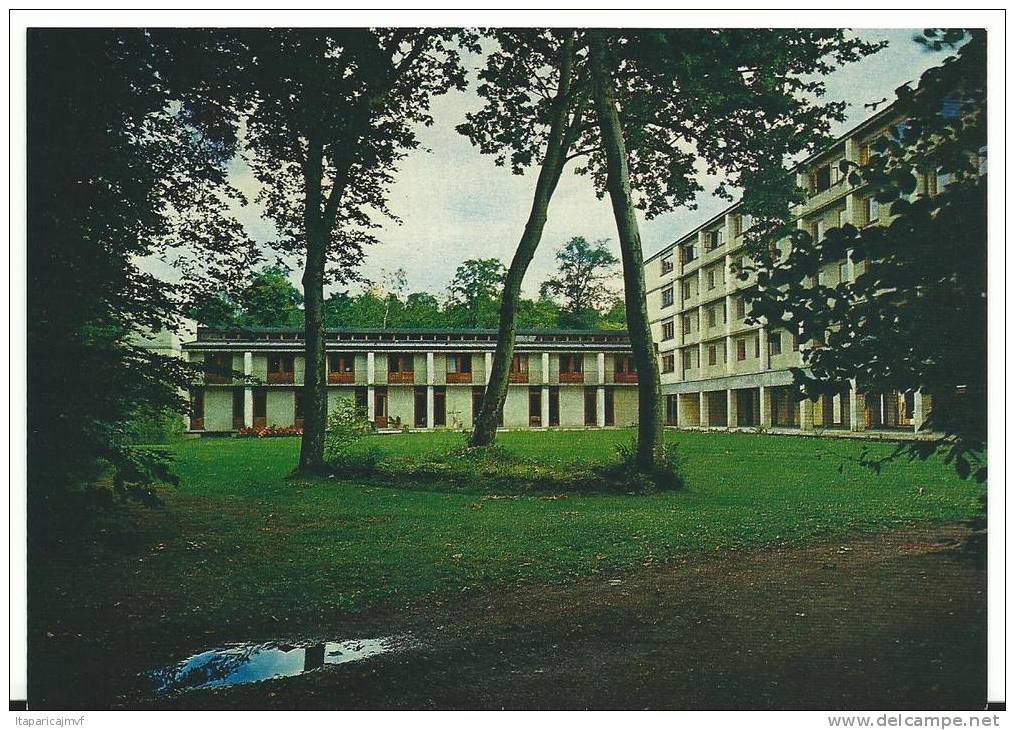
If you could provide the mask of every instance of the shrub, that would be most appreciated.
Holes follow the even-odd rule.
[[[238,430],[236,434],[238,437],[257,438],[280,437],[302,436],[303,429],[293,426],[279,426],[274,425],[262,428],[248,427],[243,427]]]
[[[375,447],[360,449],[355,448],[373,429],[362,409],[357,407],[352,400],[340,399],[337,406],[329,414],[325,436],[325,460],[334,471],[347,475],[362,475],[374,472],[380,461],[380,450]]]
[[[142,406],[135,409],[123,427],[125,443],[134,445],[139,444],[156,444],[169,443],[181,439],[185,430],[184,419],[180,413],[169,409],[156,409],[146,406]]]
[[[662,463],[656,466],[651,473],[642,472],[637,465],[637,449],[634,443],[622,443],[617,445],[618,462],[606,468],[603,473],[604,478],[615,488],[620,490],[641,493],[659,490],[677,490],[685,488],[685,483],[680,473],[680,460],[675,443],[669,443],[664,446]]]

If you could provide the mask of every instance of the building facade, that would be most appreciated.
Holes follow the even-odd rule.
[[[831,429],[858,432],[898,432],[919,430],[931,403],[919,392],[860,393],[852,381],[833,396],[798,402],[790,368],[802,366],[800,338],[785,330],[771,330],[745,321],[750,312],[742,291],[755,283],[755,276],[741,282],[734,272],[746,261],[745,235],[752,223],[736,203],[646,260],[645,271],[648,310],[659,358],[667,424],[687,428],[759,428],[809,431]],[[807,201],[791,210],[798,226],[820,241],[829,229],[849,223],[859,227],[887,224],[889,205],[879,205],[863,186],[853,187],[838,167],[841,160],[864,164],[871,153],[871,144],[893,126],[906,124],[889,108],[872,117],[794,168],[798,186],[808,192]],[[846,258],[821,270],[818,281],[828,286],[855,279],[864,266]],[[948,179],[923,173],[914,195],[933,195]]]
[[[327,375],[329,404],[343,398],[353,400],[377,427],[418,430],[471,428],[480,408],[497,340],[496,330],[328,330],[327,335]],[[630,426],[637,421],[637,376],[626,331],[523,331],[518,333],[507,396],[500,424],[509,429]],[[303,426],[302,387],[305,372],[303,330],[271,328],[230,330],[199,327],[195,339],[182,345],[187,360],[205,363],[205,375],[191,389],[190,431],[201,433],[227,432],[247,428]]]

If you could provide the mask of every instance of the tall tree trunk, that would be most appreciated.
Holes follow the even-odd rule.
[[[568,121],[571,88],[573,82],[574,36],[570,33],[562,43],[558,87],[554,100],[554,114],[548,134],[546,150],[537,181],[529,216],[507,274],[503,288],[497,344],[482,405],[471,439],[471,446],[488,446],[494,444],[500,411],[506,398],[516,336],[516,310],[525,274],[541,239],[547,218],[548,205],[559,180],[575,130],[569,128]]]
[[[632,200],[625,141],[614,94],[612,73],[607,64],[605,44],[601,32],[592,31],[590,48],[594,98],[602,144],[607,164],[607,186],[614,213],[622,255],[628,328],[634,358],[639,374],[639,416],[637,461],[640,471],[649,472],[662,460],[663,419],[659,369],[654,350],[647,310],[643,258],[639,231]]]
[[[303,395],[304,425],[298,467],[301,473],[312,473],[324,470],[324,442],[327,413],[327,390],[325,364],[324,293],[324,277],[330,233],[323,216],[322,199],[323,144],[312,139],[308,144],[307,157],[304,168],[305,188],[304,213],[307,253],[303,278],[305,322],[304,328],[305,356]]]

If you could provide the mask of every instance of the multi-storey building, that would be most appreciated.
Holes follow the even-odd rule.
[[[790,367],[802,367],[799,337],[785,330],[768,330],[760,324],[746,324],[749,309],[742,291],[754,283],[754,276],[743,282],[734,273],[746,259],[744,235],[752,224],[736,203],[646,260],[645,270],[648,310],[659,355],[667,423],[680,427],[703,428],[839,429],[852,431],[919,430],[929,407],[929,397],[917,392],[858,393],[854,383],[844,384],[841,393],[815,401],[796,399]],[[851,130],[830,145],[794,167],[798,186],[809,192],[806,201],[791,211],[797,225],[820,241],[827,230],[848,223],[858,227],[888,223],[888,206],[878,204],[864,186],[853,187],[839,169],[841,159],[863,164],[871,153],[871,143],[891,127],[906,124],[890,106]],[[847,258],[826,267],[819,274],[820,283],[830,286],[855,278],[863,268]],[[915,195],[932,194],[948,181],[931,174],[920,175]]]
[[[327,378],[330,402],[342,397],[354,400],[378,427],[423,429],[471,427],[481,405],[498,334],[493,330],[344,330],[327,330]],[[518,336],[501,423],[506,428],[599,427],[632,425],[637,419],[637,373],[633,365],[626,331],[520,331]],[[304,347],[302,330],[270,328],[228,330],[200,327],[195,340],[182,344],[185,358],[206,364],[202,381],[191,388],[191,432],[230,432],[245,427],[302,426],[303,409]]]

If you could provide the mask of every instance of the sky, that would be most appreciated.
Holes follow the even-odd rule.
[[[482,155],[454,127],[482,103],[471,86],[466,92],[453,92],[436,99],[431,106],[434,125],[416,130],[422,145],[402,160],[390,191],[390,207],[403,224],[386,221],[375,233],[380,243],[369,247],[361,272],[367,280],[380,281],[385,273],[404,267],[409,291],[428,291],[442,295],[458,265],[468,258],[496,257],[508,266],[527,217],[538,168],[534,168],[521,175],[512,175],[509,169],[495,166],[492,156]],[[826,100],[848,101],[845,122],[833,126],[833,134],[841,134],[873,113],[863,104],[894,97],[894,90],[902,84],[917,79],[924,70],[941,62],[947,52],[932,53],[912,40],[918,29],[867,29],[854,32],[867,41],[889,40],[888,47],[856,63],[845,66],[826,77]],[[554,271],[554,252],[574,235],[590,240],[609,239],[609,245],[619,258],[615,227],[608,199],[597,200],[589,179],[573,174],[574,161],[563,174],[550,206],[542,241],[528,271],[522,290],[528,296],[535,296],[540,283]],[[648,221],[638,215],[644,253],[647,258],[730,204],[709,194],[715,181],[701,180],[706,191],[699,196],[697,209],[681,209]],[[255,204],[235,212],[251,236],[260,243],[274,238],[273,225]],[[242,159],[231,165],[231,181],[253,200],[258,186]],[[473,80],[482,57],[471,58]],[[292,280],[299,287],[300,271],[292,272]]]

